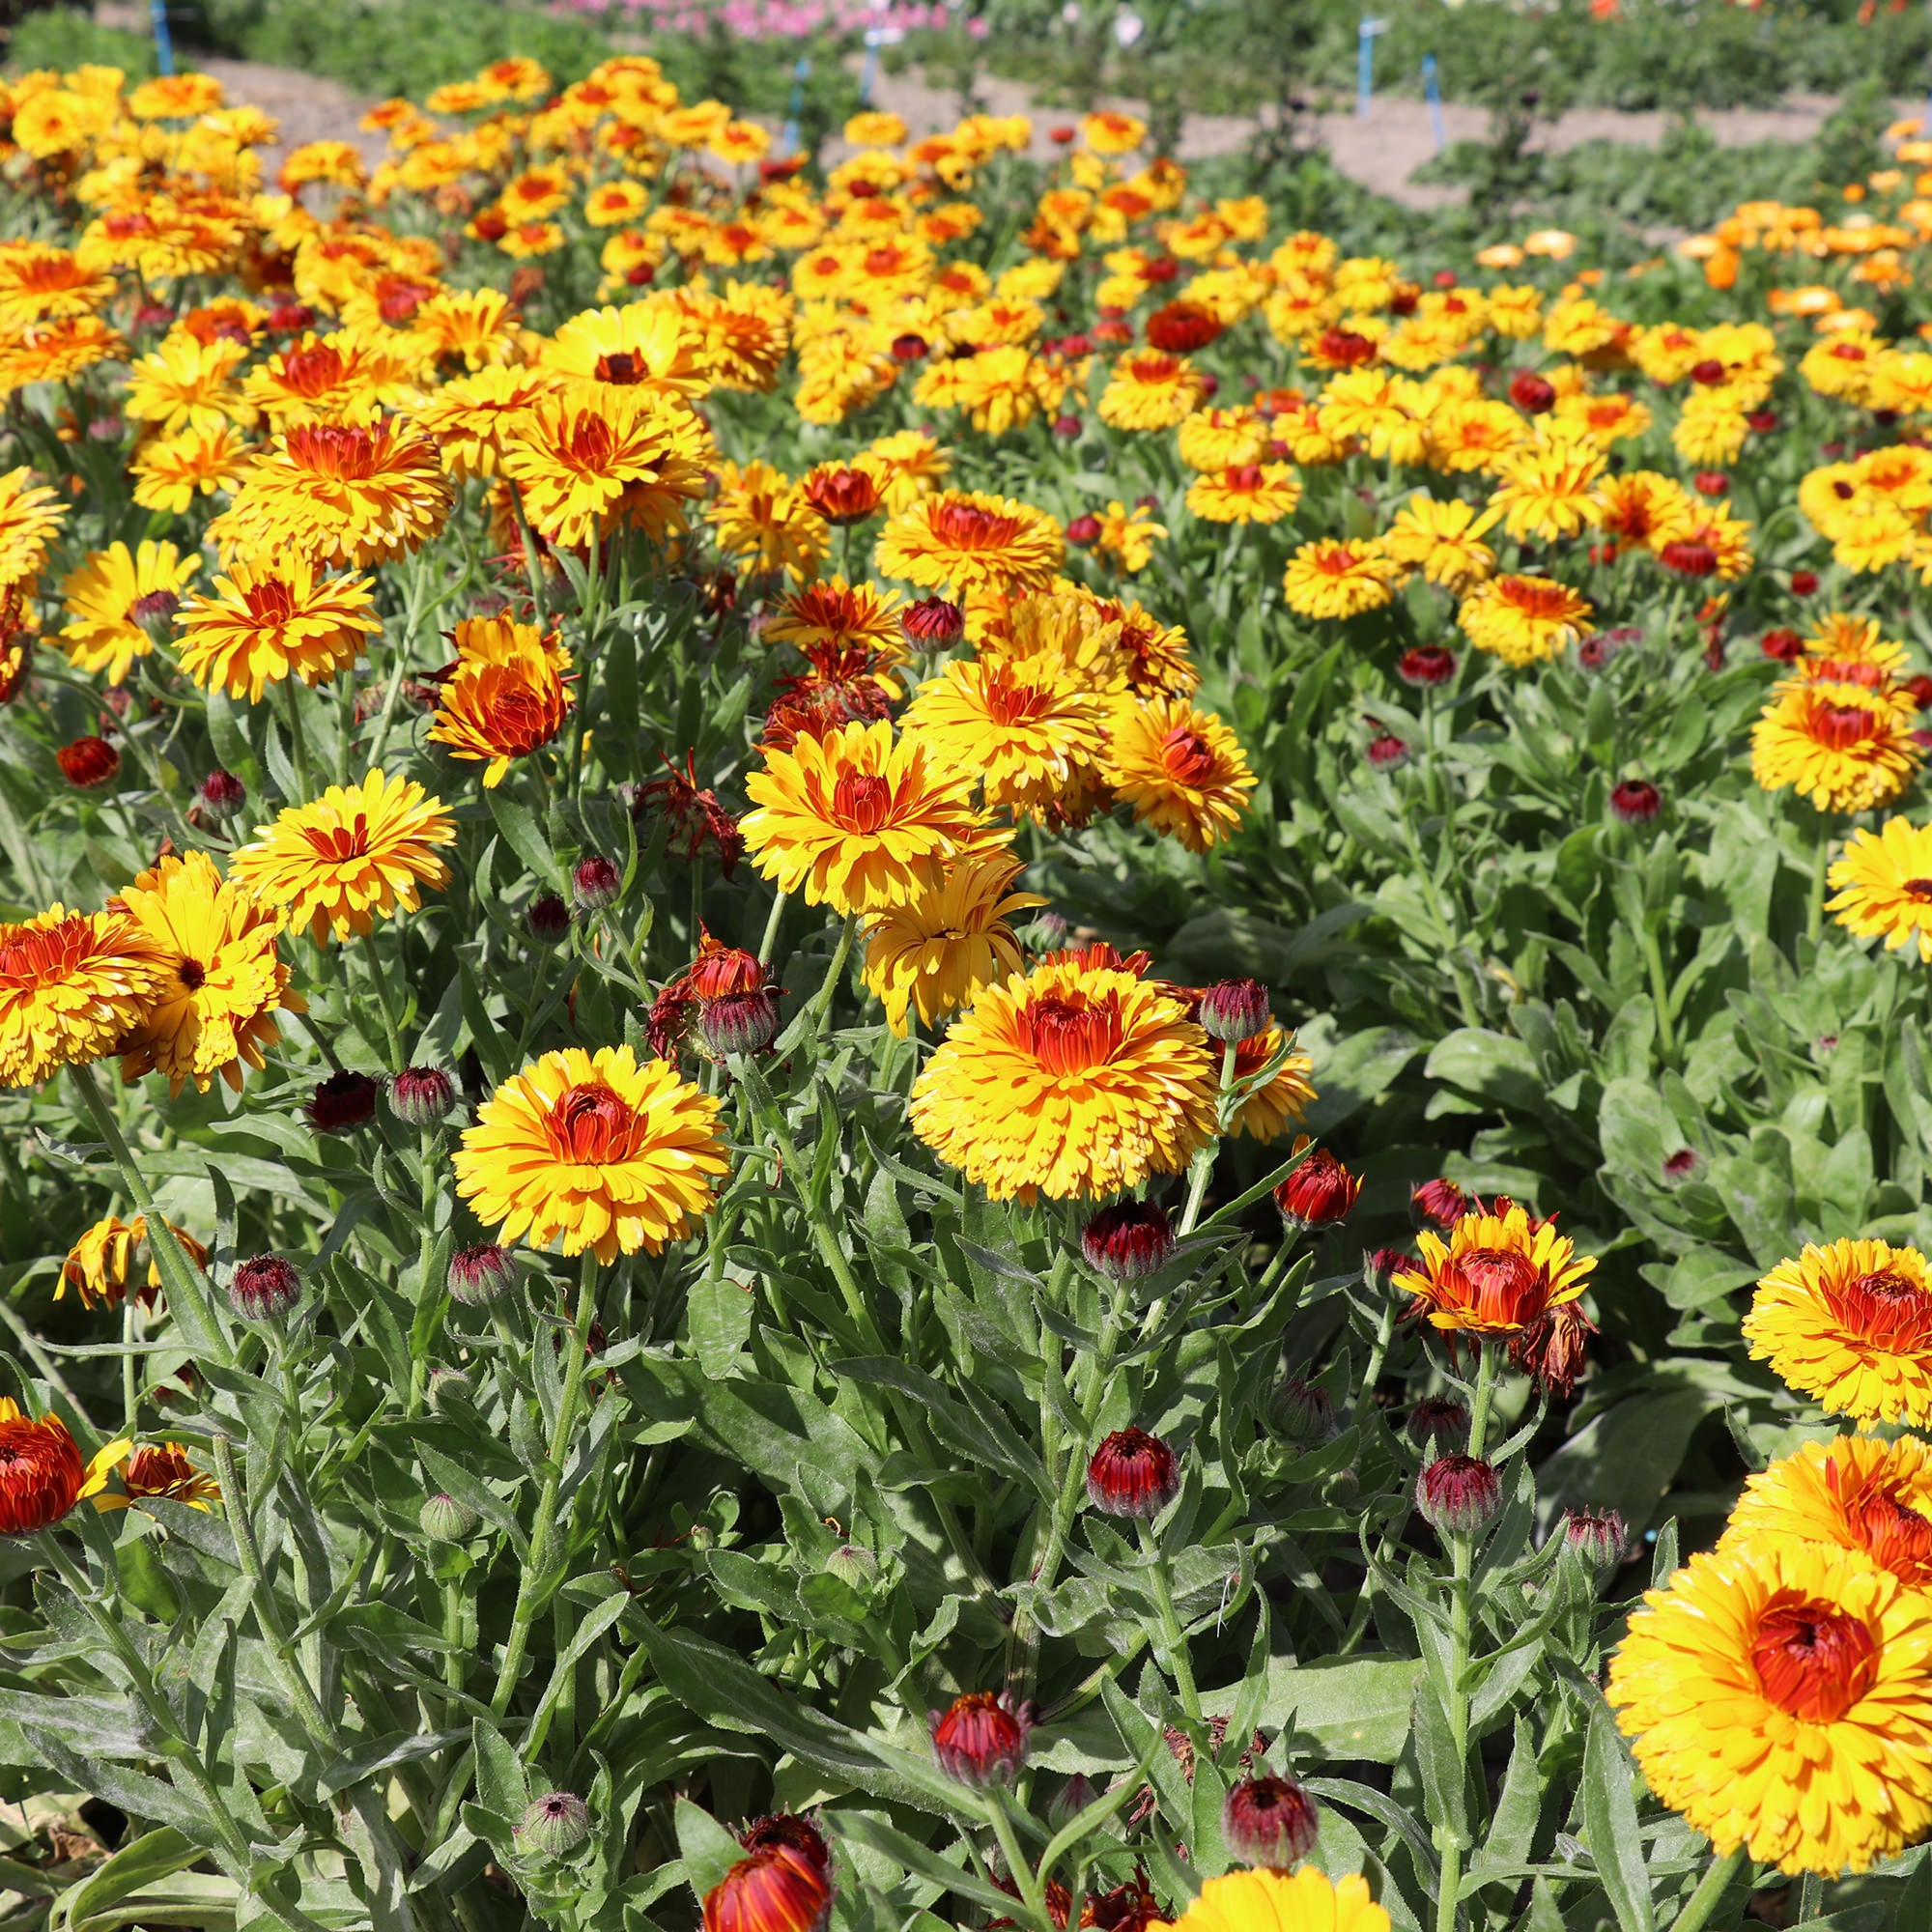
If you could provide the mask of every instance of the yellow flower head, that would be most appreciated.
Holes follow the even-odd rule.
[[[1417,1310],[1438,1330],[1469,1333],[1481,1337],[1514,1337],[1531,1329],[1553,1310],[1577,1299],[1584,1292],[1596,1259],[1577,1256],[1574,1243],[1548,1221],[1534,1222],[1523,1207],[1498,1198],[1492,1212],[1478,1208],[1459,1217],[1446,1242],[1427,1228],[1417,1236],[1420,1263],[1396,1271],[1391,1286],[1416,1297]]]
[[[895,907],[941,887],[947,863],[979,829],[971,802],[972,777],[941,767],[919,733],[911,731],[895,740],[892,725],[882,722],[853,722],[819,738],[802,734],[791,751],[766,750],[764,769],[751,774],[745,787],[754,807],[740,826],[758,870],[786,893],[803,892],[809,904],[827,903],[848,917]]]
[[[928,1027],[948,1013],[972,1004],[984,986],[1001,984],[1023,970],[1023,953],[1008,921],[1014,914],[1047,903],[1039,895],[1010,891],[1022,864],[1000,846],[984,846],[966,850],[949,865],[939,888],[874,916],[867,923],[864,982],[884,1004],[889,1024],[896,1035],[905,1036],[909,1009]]]
[[[435,849],[455,842],[454,825],[446,810],[414,781],[391,778],[376,768],[358,785],[328,787],[318,800],[283,810],[272,825],[258,828],[256,841],[236,850],[230,864],[233,879],[295,928],[306,925],[319,945],[332,928],[338,940],[371,932],[376,919],[417,909],[420,886],[442,887],[450,874]]]
[[[86,1230],[72,1244],[64,1262],[52,1299],[61,1300],[69,1287],[73,1287],[84,1309],[99,1305],[111,1310],[119,1306],[133,1284],[148,1233],[147,1217],[138,1214],[127,1223],[111,1213]],[[206,1262],[207,1249],[184,1230],[169,1223],[170,1232],[198,1265]],[[162,1284],[158,1265],[150,1254],[144,1275],[144,1302],[152,1303]]]
[[[891,520],[876,542],[876,567],[883,575],[900,578],[923,587],[966,591],[988,587],[1041,588],[1052,581],[1065,559],[1065,537],[1052,516],[1017,500],[978,493],[947,492],[918,498]]]
[[[1351,617],[1389,604],[1402,570],[1378,544],[1355,539],[1322,539],[1301,545],[1290,558],[1284,573],[1284,597],[1290,609],[1304,616],[1317,619]]]
[[[728,1171],[725,1144],[717,1124],[719,1104],[659,1059],[638,1063],[630,1047],[554,1050],[504,1082],[482,1106],[452,1159],[458,1192],[501,1239],[542,1248],[557,1242],[566,1256],[592,1251],[605,1264],[641,1249],[656,1255],[669,1241],[682,1239],[713,1205],[715,1179]]]
[[[1649,1591],[1611,1664],[1605,1692],[1653,1793],[1711,1838],[1720,1855],[1745,1845],[1752,1858],[1793,1873],[1861,1871],[1923,1835],[1932,1821],[1932,1599],[1907,1588],[1861,1552],[1773,1537],[1753,1537],[1691,1558],[1664,1589]]]
[[[1551,435],[1508,456],[1501,466],[1502,485],[1492,497],[1492,506],[1501,513],[1506,532],[1517,539],[1550,539],[1572,535],[1594,525],[1600,514],[1594,491],[1606,467],[1607,458],[1598,443],[1583,435]]]
[[[1389,557],[1412,570],[1419,570],[1425,579],[1461,594],[1489,579],[1496,563],[1493,552],[1481,540],[1497,521],[1498,513],[1492,509],[1483,511],[1458,498],[1437,499],[1425,493],[1416,493],[1396,516],[1380,542]]]
[[[1053,655],[1024,658],[1001,657],[951,662],[921,688],[903,723],[924,744],[936,768],[983,784],[985,806],[1042,816],[1071,789],[1097,777],[1107,736],[1107,706],[1100,695]]]
[[[91,916],[57,905],[21,923],[0,922],[0,1087],[37,1084],[61,1066],[94,1061],[112,1051],[138,1024],[164,985],[165,963],[130,916],[115,907]]]
[[[231,696],[259,702],[267,686],[295,675],[311,688],[357,662],[368,637],[381,635],[369,581],[355,576],[328,579],[304,557],[295,555],[280,563],[266,558],[238,562],[214,582],[213,596],[189,602],[178,622],[178,651],[183,670],[204,689],[225,688]]]
[[[1075,954],[1043,960],[1026,980],[982,989],[970,1011],[952,1024],[914,1087],[910,1119],[919,1137],[995,1198],[1099,1197],[1138,1186],[1153,1173],[1179,1173],[1212,1134],[1215,1069],[1205,1036],[1179,1000],[1126,971],[1089,966]]]
[[[1727,1540],[1768,1538],[1859,1550],[1907,1584],[1919,1589],[1932,1581],[1932,1446],[1910,1435],[1890,1443],[1868,1435],[1843,1435],[1829,1443],[1812,1442],[1749,1478],[1729,1520]]]
[[[1759,1282],[1742,1329],[1753,1358],[1768,1360],[1780,1378],[1832,1413],[1851,1416],[1862,1422],[1905,1422],[1918,1427],[1932,1419],[1932,1285],[1928,1285],[1925,1259],[1917,1249],[1848,1237],[1822,1247],[1807,1243],[1798,1258],[1781,1262]]]
[[[1793,679],[1779,685],[1752,729],[1751,764],[1754,781],[1766,790],[1793,787],[1822,810],[1858,811],[1878,809],[1895,800],[1911,781],[1923,756],[1898,708],[1861,684]]]
[[[276,1009],[303,1010],[305,1003],[287,989],[292,973],[275,952],[280,922],[237,885],[223,882],[208,854],[193,850],[184,858],[169,855],[134,880],[116,899],[147,937],[165,970],[156,996],[134,1030],[121,1043],[124,1081],[158,1067],[175,1094],[191,1076],[198,1090],[206,1093],[217,1073],[238,1093],[242,1085],[242,1065],[262,1067],[264,1049],[277,1039]]]
[[[1248,1136],[1264,1143],[1278,1139],[1291,1125],[1300,1122],[1317,1093],[1309,1077],[1314,1065],[1309,1055],[1296,1051],[1282,1056],[1272,1075],[1244,1098],[1233,1122],[1234,1138]],[[1254,1077],[1280,1056],[1290,1037],[1273,1021],[1261,1033],[1238,1043],[1233,1074],[1234,1085]]]
[[[1289,465],[1276,463],[1261,464],[1249,463],[1200,475],[1186,493],[1186,506],[1196,517],[1211,523],[1273,525],[1292,513],[1301,497],[1301,487]]]
[[[1307,1865],[1291,1874],[1265,1869],[1234,1871],[1207,1880],[1197,1897],[1176,1922],[1155,1922],[1148,1932],[1390,1932],[1390,1916],[1373,1900],[1366,1879],[1354,1874],[1335,1880]]]
[[[1110,428],[1146,431],[1176,427],[1196,410],[1204,393],[1200,374],[1185,357],[1145,348],[1124,355],[1115,364],[1098,403],[1098,414]]]
[[[67,511],[53,490],[36,482],[32,470],[23,466],[0,475],[0,586],[11,586],[36,575],[44,563],[47,540],[60,528]]]
[[[1932,962],[1932,828],[1915,826],[1899,815],[1887,820],[1878,833],[1861,828],[1852,832],[1843,857],[1832,865],[1828,881],[1838,893],[1826,906],[1845,927],[1861,938],[1883,937],[1888,951],[1916,946],[1920,963]]]
[[[728,461],[718,468],[717,494],[705,513],[721,552],[757,574],[784,572],[795,581],[805,582],[816,578],[829,543],[828,526],[808,500],[801,486],[770,465],[756,459],[741,467]]]
[[[526,514],[533,527],[550,541],[569,547],[583,546],[614,514],[656,538],[683,526],[683,504],[702,493],[707,441],[701,425],[686,405],[647,388],[596,389],[581,383],[560,393],[538,398],[505,428],[500,468],[522,490]]]
[[[1464,596],[1458,608],[1457,621],[1473,647],[1493,653],[1512,666],[1523,667],[1556,656],[1585,636],[1594,611],[1580,594],[1552,580],[1537,576],[1504,575],[1482,584]]]
[[[70,620],[59,633],[70,659],[83,671],[106,670],[110,684],[124,681],[134,660],[153,651],[156,630],[164,629],[180,608],[181,597],[202,561],[198,555],[181,556],[172,543],[144,540],[133,554],[121,542],[92,555],[61,583]]]
[[[1249,795],[1258,783],[1235,736],[1217,716],[1197,709],[1183,697],[1158,696],[1143,702],[1119,703],[1115,706],[1112,742],[1105,775],[1121,802],[1131,806],[1138,820],[1179,838],[1187,849],[1200,854],[1239,828]]]

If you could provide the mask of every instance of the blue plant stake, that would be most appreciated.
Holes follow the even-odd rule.
[[[1439,87],[1436,57],[1433,53],[1423,56],[1422,74],[1435,147],[1439,154],[1446,147],[1446,131]]]
[[[166,13],[166,0],[151,0],[151,14],[155,41],[157,71],[161,76],[171,76],[175,71],[170,34]]]
[[[879,50],[884,39],[884,31],[881,23],[882,10],[875,9],[872,22],[864,35],[865,58],[860,86],[860,99],[863,106],[869,108],[872,104],[879,64]]]
[[[786,120],[780,137],[781,154],[787,156],[799,148],[799,127],[804,98],[804,86],[810,73],[810,59],[802,55],[794,68],[794,80],[790,96]]]
[[[1388,20],[1364,17],[1360,23],[1358,34],[1358,69],[1357,118],[1368,118],[1373,89],[1373,38],[1388,30]]]

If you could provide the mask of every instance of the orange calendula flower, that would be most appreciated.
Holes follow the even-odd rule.
[[[1348,618],[1388,605],[1403,572],[1378,544],[1356,539],[1322,539],[1300,546],[1290,558],[1284,572],[1284,596],[1289,608],[1303,616],[1318,619]]]
[[[944,492],[914,501],[888,524],[878,539],[875,557],[880,572],[929,588],[1043,587],[1052,581],[1065,559],[1065,537],[1052,517],[1020,501],[979,493]]]
[[[1919,1589],[1932,1582],[1932,1446],[1911,1435],[1889,1442],[1871,1435],[1842,1435],[1828,1443],[1810,1442],[1748,1479],[1730,1518],[1724,1544],[1773,1538],[1861,1551],[1902,1582]]]
[[[1232,1083],[1237,1087],[1273,1064],[1276,1070],[1242,1101],[1233,1122],[1234,1137],[1249,1136],[1264,1143],[1279,1139],[1291,1125],[1300,1122],[1317,1094],[1310,1077],[1314,1063],[1307,1053],[1288,1050],[1292,1038],[1278,1023],[1271,1023],[1264,1031],[1238,1043]]]
[[[1232,732],[1215,715],[1198,710],[1182,697],[1156,697],[1142,703],[1116,706],[1105,776],[1121,801],[1132,807],[1138,819],[1179,838],[1190,851],[1201,853],[1237,829],[1257,781]]]
[[[105,1513],[132,1507],[156,1499],[179,1502],[207,1513],[212,1502],[221,1499],[219,1483],[213,1476],[196,1467],[183,1444],[171,1441],[160,1445],[146,1445],[134,1451],[122,1469],[122,1491],[100,1492],[96,1498],[96,1508]]]
[[[377,768],[355,786],[330,786],[318,800],[284,810],[271,825],[258,827],[256,841],[236,850],[231,861],[232,877],[262,903],[278,911],[286,926],[307,927],[318,945],[332,928],[338,940],[371,931],[376,919],[417,909],[421,886],[442,887],[450,874],[436,849],[455,842],[455,827],[445,809],[413,781],[391,778]]]
[[[116,899],[146,936],[164,969],[156,996],[121,1045],[124,1081],[158,1067],[175,1094],[189,1078],[205,1093],[217,1073],[238,1093],[242,1085],[242,1065],[262,1067],[264,1050],[278,1038],[277,1009],[305,1010],[305,1002],[288,989],[292,971],[276,954],[280,921],[236,884],[223,882],[207,853],[192,850],[184,858],[170,854],[126,888]]]
[[[1203,521],[1225,524],[1276,524],[1293,512],[1301,497],[1301,487],[1290,466],[1278,463],[1258,464],[1252,462],[1204,473],[1190,486],[1185,498],[1187,509]]]
[[[133,920],[116,908],[89,916],[58,905],[22,923],[0,922],[0,1086],[35,1085],[62,1066],[94,1061],[112,1051],[137,1025],[161,989],[166,966]]]
[[[1793,787],[1820,810],[1848,812],[1880,809],[1901,796],[1924,756],[1897,708],[1860,683],[1791,680],[1779,685],[1752,729],[1752,778],[1766,790]]]
[[[554,738],[572,705],[566,686],[572,661],[554,633],[547,638],[533,625],[522,625],[502,616],[461,620],[453,636],[457,658],[443,675],[440,701],[428,734],[430,741],[445,746],[456,757],[486,762],[483,782],[487,789],[499,784],[514,758],[527,755]]]
[[[869,582],[849,585],[843,577],[835,577],[806,585],[781,599],[774,612],[767,617],[761,635],[766,641],[788,643],[799,649],[869,650],[896,664],[906,655],[899,618],[901,600],[898,594]]]
[[[84,1463],[66,1423],[56,1415],[30,1419],[12,1398],[0,1398],[0,1535],[18,1536],[53,1528],[79,1503],[101,1493],[113,1469],[128,1455],[132,1442],[125,1437],[109,1443]]]
[[[627,1046],[552,1051],[504,1082],[483,1105],[452,1159],[459,1193],[502,1239],[545,1248],[556,1242],[566,1256],[592,1250],[603,1263],[641,1249],[654,1254],[684,1236],[713,1206],[716,1178],[728,1171],[725,1144],[717,1122],[719,1104],[660,1059],[639,1063]]]
[[[1503,575],[1479,585],[1464,595],[1457,610],[1457,621],[1471,644],[1520,668],[1556,656],[1586,636],[1594,609],[1581,595],[1554,580],[1536,576]]]
[[[356,663],[368,638],[382,633],[369,580],[356,576],[328,578],[298,554],[279,562],[263,558],[236,563],[213,583],[212,596],[189,603],[179,616],[177,648],[183,671],[205,689],[224,688],[231,696],[259,702],[267,686],[295,675],[311,688]]]
[[[1072,956],[1044,961],[1024,980],[981,988],[970,1011],[952,1024],[914,1087],[910,1119],[921,1139],[996,1199],[1097,1198],[1138,1186],[1155,1173],[1179,1173],[1213,1133],[1215,1070],[1205,1033],[1188,1017],[1185,1004],[1129,972],[1089,965]]]
[[[802,734],[791,751],[767,750],[764,769],[751,773],[745,785],[754,807],[739,827],[759,871],[788,894],[802,891],[809,904],[827,903],[848,917],[901,905],[941,886],[947,863],[980,829],[971,802],[972,777],[942,768],[916,732],[895,738],[891,724],[854,722],[819,739]]]
[[[99,1305],[110,1310],[118,1307],[133,1285],[148,1236],[147,1218],[138,1214],[127,1223],[112,1213],[92,1225],[75,1240],[65,1259],[52,1299],[61,1301],[68,1288],[73,1288],[83,1307],[90,1310]],[[169,1231],[198,1266],[207,1261],[207,1248],[183,1229],[169,1222]],[[158,1265],[149,1253],[144,1273],[143,1303],[151,1303],[162,1285]]]
[[[1416,1309],[1435,1328],[1491,1338],[1515,1336],[1530,1328],[1551,1311],[1582,1295],[1596,1259],[1577,1256],[1574,1243],[1548,1221],[1535,1222],[1521,1206],[1498,1198],[1492,1211],[1465,1212],[1450,1231],[1447,1242],[1427,1228],[1416,1236],[1421,1262],[1396,1271],[1391,1285],[1416,1297]]]

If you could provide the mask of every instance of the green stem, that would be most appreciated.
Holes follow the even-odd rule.
[[[526,566],[535,619],[540,629],[548,630],[548,618],[542,566],[535,540],[526,517],[520,485],[511,483],[508,493]]]
[[[760,966],[770,966],[788,895],[781,890],[775,896],[769,915],[757,956]]]
[[[1434,869],[1423,850],[1415,823],[1412,797],[1405,795],[1401,819],[1418,883],[1432,918],[1438,930],[1438,941],[1451,966],[1459,1009],[1465,1027],[1479,1026],[1480,1017],[1460,949],[1459,931],[1450,919],[1439,891]]]
[[[1811,885],[1807,908],[1806,937],[1814,942],[1821,938],[1827,885],[1830,834],[1830,822],[1823,813],[1814,810],[1812,813],[1814,840]]]
[[[290,732],[290,753],[291,762],[300,794],[300,802],[308,801],[315,795],[312,779],[309,771],[304,734],[300,717],[300,703],[298,696],[298,680],[287,679],[284,684]]]
[[[1043,1891],[1037,1874],[1020,1848],[1001,1792],[995,1791],[989,1794],[992,1826],[1026,1915],[1035,1927],[1043,1931],[1054,1923],[1046,1912]]]
[[[138,1404],[138,1361],[134,1352],[136,1295],[134,1284],[130,1282],[125,1294],[122,1311],[122,1338],[125,1351],[121,1363],[124,1414],[122,1435],[131,1437],[136,1434]]]
[[[509,1637],[492,1702],[493,1714],[499,1719],[506,1712],[522,1670],[532,1627],[548,1594],[547,1573],[554,1562],[558,1538],[557,1508],[565,1458],[576,1424],[583,1382],[589,1332],[598,1300],[597,1260],[594,1251],[586,1250],[582,1258],[578,1300],[568,1349],[564,1382],[549,1448],[549,1465],[531,1538],[529,1559],[522,1572]]]
[[[222,1366],[232,1366],[235,1357],[227,1333],[219,1321],[204,1277],[177,1241],[170,1225],[162,1216],[126,1141],[117,1119],[90,1065],[75,1065],[69,1068],[85,1108],[106,1146],[136,1209],[146,1219],[149,1244],[183,1334],[194,1350],[211,1353]]]
[[[1484,1455],[1489,1418],[1493,1397],[1495,1371],[1495,1351],[1485,1343],[1478,1342],[1478,1374],[1469,1428],[1467,1455],[1479,1459]]]
[[[398,1018],[381,956],[376,933],[373,927],[363,940],[364,953],[384,1031],[392,1073],[406,1070],[407,1065]]]
[[[1209,1140],[1194,1156],[1190,1172],[1188,1195],[1177,1235],[1183,1238],[1192,1232],[1198,1219],[1219,1146],[1217,1137]],[[1233,1084],[1237,1056],[1237,1042],[1224,1042],[1216,1109],[1223,1111]],[[1224,1133],[1231,1122],[1221,1119],[1217,1110],[1217,1124]]]
[[[1826,1882],[1823,1877],[1815,1873],[1805,1873],[1802,1879],[1800,1892],[1800,1923],[1807,1923],[1823,1915],[1825,1886]]]
[[[1643,935],[1643,945],[1650,976],[1657,1024],[1660,1055],[1665,1065],[1671,1065],[1675,1058],[1674,1025],[1671,1013],[1670,989],[1659,937],[1655,927],[1646,923]]]
[[[1186,1640],[1174,1604],[1167,1554],[1161,1548],[1151,1523],[1143,1520],[1139,1524],[1142,1548],[1146,1556],[1169,1670],[1174,1680],[1184,1714],[1197,1725],[1203,1721],[1203,1711],[1192,1670]]]
[[[1715,1859],[1696,1889],[1673,1922],[1670,1932],[1702,1932],[1733,1877],[1742,1865],[1746,1854],[1742,1846]]]

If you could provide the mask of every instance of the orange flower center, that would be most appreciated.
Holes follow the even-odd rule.
[[[859,772],[843,774],[835,783],[832,801],[832,816],[843,829],[861,836],[876,835],[885,825],[891,814],[894,803],[893,787],[887,779],[877,774]]]
[[[0,1534],[20,1534],[48,1527],[71,1511],[87,1477],[77,1449],[64,1425],[53,1419],[36,1421],[21,1419],[0,1424]]]
[[[134,1453],[124,1470],[125,1486],[129,1496],[161,1495],[192,1479],[194,1471],[185,1452],[173,1445],[143,1447]]]
[[[1852,1340],[1889,1353],[1916,1353],[1932,1348],[1932,1294],[1892,1269],[1863,1272],[1841,1285],[1826,1283],[1820,1295],[1828,1311]]]
[[[280,579],[268,579],[249,587],[243,594],[243,602],[251,616],[262,626],[282,626],[291,621],[296,611],[295,598],[290,586]]]
[[[598,1083],[573,1086],[561,1094],[545,1123],[553,1152],[561,1160],[592,1165],[612,1164],[631,1157],[640,1121],[629,1105],[608,1086]]]
[[[1844,1511],[1846,1525],[1857,1542],[1885,1569],[1902,1577],[1920,1577],[1932,1563],[1932,1520],[1901,1501],[1892,1490],[1880,1488],[1848,1500]],[[1835,1478],[1837,1468],[1832,1464],[1829,1473]]]
[[[865,259],[864,268],[866,274],[881,276],[891,275],[899,271],[905,264],[902,251],[895,247],[881,246],[869,250]]]
[[[988,718],[995,723],[1009,726],[1033,722],[1050,707],[1052,694],[1049,688],[1016,681],[1009,668],[1000,666],[982,686],[982,696]]]
[[[339,425],[311,425],[291,431],[287,438],[287,451],[296,467],[339,480],[363,482],[374,475],[384,452],[377,434],[357,427]]]
[[[578,415],[568,431],[563,455],[578,468],[588,470],[598,470],[608,467],[614,451],[614,438],[609,425],[602,418],[584,411]]]
[[[1502,1327],[1519,1327],[1544,1312],[1547,1298],[1541,1271],[1526,1254],[1516,1248],[1487,1248],[1453,1255],[1443,1264],[1442,1282],[1454,1300],[1469,1309],[1482,1324]]]
[[[1872,735],[1877,722],[1873,711],[1861,706],[1830,705],[1819,708],[1811,720],[1811,734],[1821,746],[1835,751],[1844,751],[1858,747]]]
[[[368,855],[369,836],[366,814],[358,813],[351,826],[307,825],[301,828],[304,838],[318,857],[329,862],[338,864]]]
[[[1162,741],[1161,753],[1164,768],[1173,779],[1183,784],[1201,784],[1212,775],[1215,763],[1212,748],[1202,735],[1187,727],[1178,725],[1168,731]]]
[[[973,504],[944,503],[931,512],[929,526],[934,538],[953,550],[971,552],[997,550],[1011,544],[1022,531],[1020,519],[988,511]]]
[[[55,983],[72,975],[93,937],[91,926],[84,915],[73,915],[53,926],[26,931],[0,946],[0,985],[28,985]]]
[[[1110,992],[1096,1001],[1078,994],[1066,997],[1048,995],[1029,1005],[1017,1014],[1019,1044],[1037,1060],[1044,1071],[1057,1075],[1076,1075],[1107,1064],[1122,1043],[1124,1034],[1118,994]]]
[[[1821,1603],[1776,1605],[1759,1623],[1751,1657],[1765,1696],[1787,1713],[1808,1722],[1833,1722],[1867,1692],[1876,1675],[1878,1647],[1864,1621]]]
[[[291,395],[312,398],[341,384],[346,373],[343,357],[335,347],[326,342],[305,347],[291,348],[283,354],[280,384]]]
[[[1499,584],[1501,595],[1524,616],[1535,620],[1552,622],[1568,621],[1574,614],[1570,592],[1561,584],[1551,582],[1507,577]]]
[[[1886,680],[1886,673],[1882,667],[1868,662],[1855,661],[1820,660],[1813,668],[1813,673],[1823,681],[1852,683],[1876,691]]]

